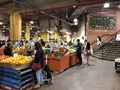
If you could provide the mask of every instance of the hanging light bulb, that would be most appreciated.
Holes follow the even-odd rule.
[[[78,25],[78,22],[74,22],[74,25]]]
[[[78,22],[78,19],[76,18],[74,18],[73,22]]]

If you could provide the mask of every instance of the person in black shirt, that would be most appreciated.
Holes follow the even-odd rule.
[[[81,65],[82,63],[82,44],[81,44],[79,39],[77,39],[77,51],[76,51],[78,59],[79,59],[78,65]]]
[[[8,43],[4,50],[4,55],[11,56],[12,56],[12,52],[11,45]]]
[[[36,42],[35,45],[36,52],[34,60],[35,63],[39,63],[40,62],[41,67],[37,72],[36,70],[37,83],[35,87],[33,88],[39,88],[42,83],[44,82],[43,79],[42,69],[44,68],[44,59],[42,47],[40,43],[38,42]]]

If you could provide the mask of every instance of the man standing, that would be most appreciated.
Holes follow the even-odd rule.
[[[79,39],[77,39],[77,51],[76,51],[78,59],[79,59],[78,65],[81,65],[82,63],[82,44],[81,44]]]

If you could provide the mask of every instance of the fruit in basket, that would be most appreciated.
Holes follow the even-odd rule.
[[[28,58],[27,56],[19,55],[16,57],[10,57],[6,59],[1,60],[0,63],[4,63],[17,64],[24,64],[32,62],[32,59]]]

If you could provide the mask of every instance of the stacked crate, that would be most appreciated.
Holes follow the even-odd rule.
[[[4,86],[2,85],[7,86],[8,86],[12,88],[14,88],[14,89],[15,90],[22,90],[22,88],[26,88],[28,85],[32,85],[36,80],[35,75],[35,71],[34,73],[30,67],[26,67],[16,70],[8,68],[0,67],[0,86]],[[8,89],[9,90],[13,90],[13,89]]]

